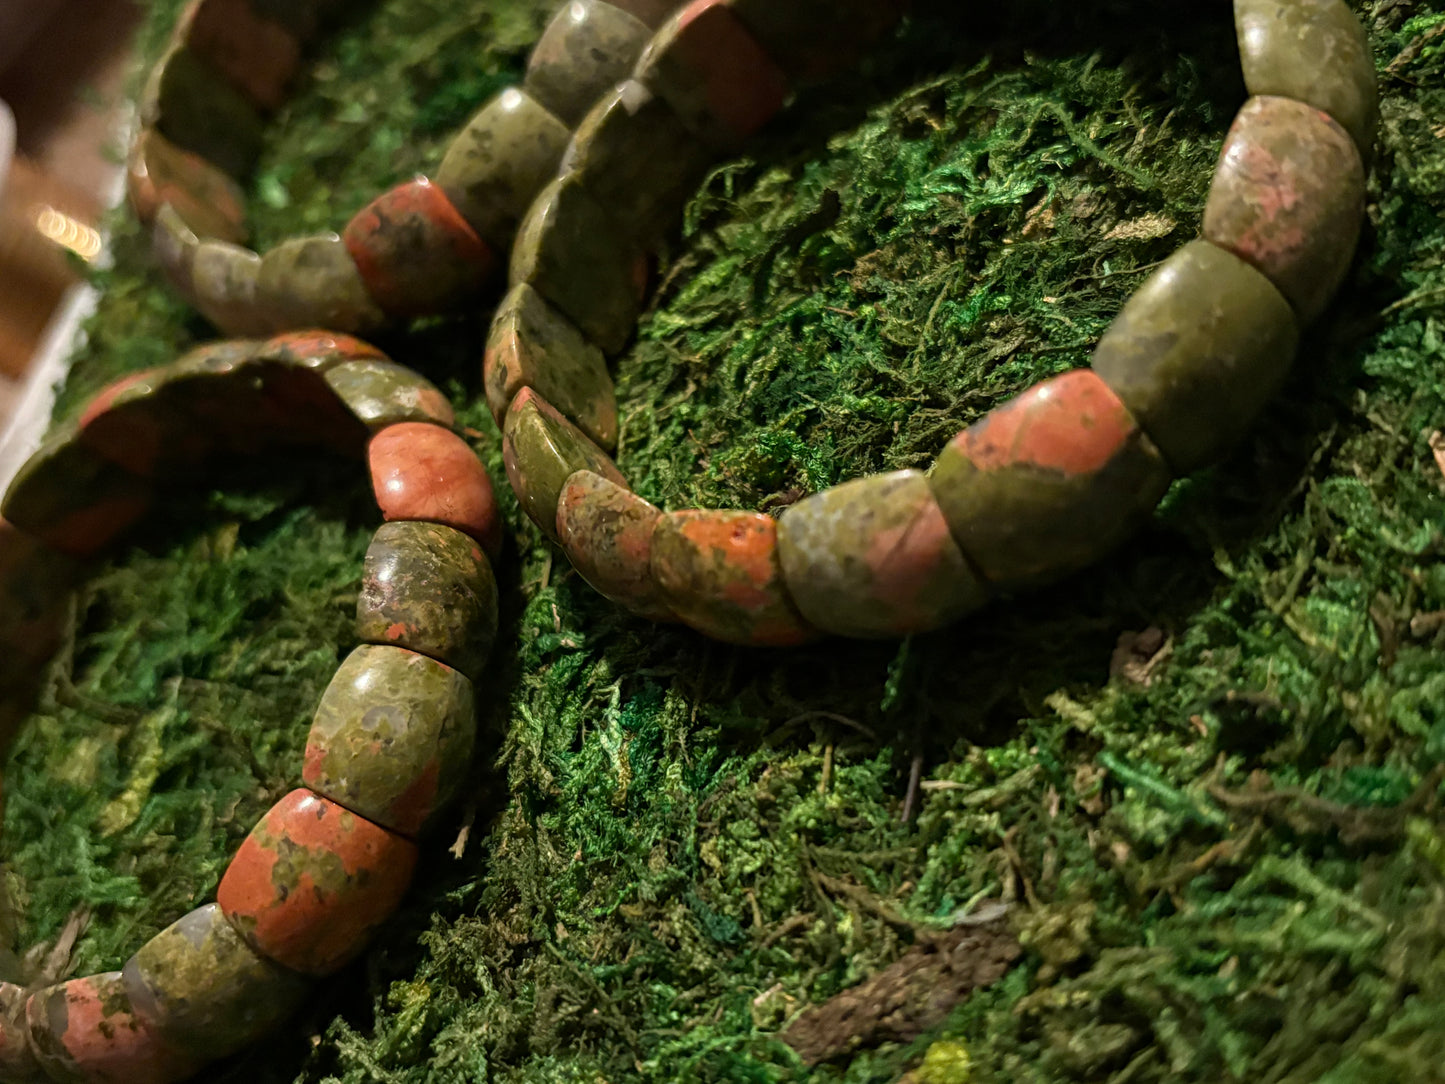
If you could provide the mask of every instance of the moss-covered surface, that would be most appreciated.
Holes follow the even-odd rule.
[[[919,1082],[1393,1081],[1439,1079],[1445,1039],[1445,817],[1435,808],[1445,732],[1445,490],[1429,438],[1445,425],[1445,6],[1437,0],[1363,0],[1383,74],[1385,123],[1367,239],[1342,301],[1305,345],[1296,380],[1226,465],[1177,486],[1146,536],[1099,570],[939,634],[892,645],[829,644],[791,653],[738,651],[622,618],[588,591],[507,503],[515,543],[503,564],[504,644],[480,689],[487,738],[469,798],[429,847],[412,900],[361,964],[326,985],[281,1040],[229,1063],[214,1079],[257,1081],[890,1081],[912,1068]],[[1213,158],[1241,95],[1226,4],[1021,2],[999,16],[946,17],[953,0],[929,2],[861,77],[805,98],[747,158],[717,170],[690,209],[687,234],[637,346],[618,368],[625,419],[620,462],[643,494],[672,508],[697,502],[769,507],[870,469],[925,464],[955,429],[1037,376],[1079,364],[1143,271],[1195,232]],[[90,583],[73,646],[8,765],[4,845],[21,949],[54,937],[77,905],[93,916],[74,953],[80,971],[114,967],[146,937],[212,892],[230,850],[296,776],[308,715],[349,641],[369,500],[355,466],[280,463],[254,468],[184,505]],[[435,163],[447,134],[495,87],[515,77],[548,0],[387,0],[332,40],[270,147],[252,204],[262,240],[342,219],[381,186]],[[872,1049],[808,1070],[776,1036],[788,1018],[898,959],[911,942],[993,897],[1011,901],[1026,960],[913,1044]],[[120,222],[100,310],[61,403],[64,414],[118,373],[162,361],[206,331],[159,287],[132,226]],[[500,458],[477,373],[485,311],[397,334],[383,345],[446,383],[493,468]],[[1110,679],[1119,634],[1147,630],[1130,662]],[[915,756],[925,781],[911,822],[900,817]],[[153,56],[171,14],[158,3],[144,45]]]

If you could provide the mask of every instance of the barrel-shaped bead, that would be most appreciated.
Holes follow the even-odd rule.
[[[276,109],[284,102],[289,85],[300,64],[301,44],[298,38],[284,26],[258,12],[250,0],[198,0],[187,9],[176,30],[176,36],[189,50],[215,70],[254,104],[266,110]]]
[[[512,401],[503,425],[503,451],[505,468],[511,485],[528,517],[549,537],[556,539],[557,509],[562,490],[568,479],[578,471],[586,470],[625,487],[626,481],[607,454],[548,403],[530,388],[524,388]]]
[[[1378,120],[1378,93],[1375,66],[1368,36],[1356,15],[1343,0],[1234,0],[1235,19],[1246,86],[1252,95],[1274,95],[1292,98],[1327,112],[1349,132],[1365,160],[1369,159]]]
[[[497,587],[491,565],[478,542],[462,532],[440,524],[407,520],[387,523],[378,530],[366,554],[357,611],[357,636],[364,642],[395,645],[441,660],[475,681],[491,651],[498,625]]]
[[[1261,409],[1283,383],[1298,345],[1298,322],[1288,301],[1260,271],[1208,241],[1189,243],[1150,276],[1123,309],[1097,347],[1092,366],[1121,399],[1162,453],[1177,477],[1185,475],[1219,458],[1238,441]]]
[[[436,174],[436,182],[479,235],[494,247],[509,246],[516,228],[544,185],[553,177],[570,137],[570,129],[527,93],[510,87],[482,107],[450,145]]]
[[[132,207],[141,222],[150,223],[163,204],[170,204],[182,220],[200,237],[240,243],[246,237],[244,193],[230,176],[198,155],[175,146],[157,131],[143,130],[132,146],[127,165],[127,188]]]
[[[225,335],[248,336],[263,334],[272,327],[257,305],[257,289],[262,260],[258,254],[241,246],[215,240],[203,240],[195,251],[191,272],[192,301],[197,310]]]
[[[151,224],[151,247],[152,255],[164,276],[178,295],[189,303],[194,303],[194,264],[201,242],[195,233],[181,218],[178,212],[168,204],[163,204]]]
[[[354,216],[342,236],[370,295],[389,317],[406,317],[443,312],[479,295],[496,268],[496,258],[490,246],[481,239],[438,186],[421,176],[382,195]]]
[[[374,432],[401,422],[427,422],[449,427],[456,418],[449,402],[436,386],[412,370],[389,360],[373,359],[357,359],[334,366],[325,372],[325,379],[336,394],[358,418]]]
[[[904,0],[797,0],[782,4],[774,0],[728,0],[729,5],[767,51],[790,77],[802,80],[822,79],[837,73],[856,62],[859,50],[883,36],[900,18],[906,5]]]
[[[923,472],[908,470],[858,479],[806,498],[786,510],[778,520],[778,553],[790,596],[808,623],[828,633],[859,638],[893,637],[935,629],[985,605],[989,592],[959,549]]]
[[[427,423],[402,423],[384,428],[374,436],[367,451],[373,490],[385,520],[414,520],[440,523],[463,532],[479,542],[493,560],[499,555],[502,543],[502,521],[491,482],[485,468],[469,445],[450,430]]]
[[[287,332],[271,337],[262,347],[262,355],[290,365],[323,371],[343,362],[357,360],[388,360],[379,349],[362,340],[343,333],[320,329],[309,329]]]
[[[1345,276],[1359,238],[1365,207],[1365,173],[1359,151],[1347,132],[1326,113],[1287,97],[1254,97],[1244,106],[1229,133],[1204,215],[1204,236],[1262,271],[1294,306],[1302,323],[1310,323],[1323,312]]]
[[[693,0],[674,14],[655,36],[637,65],[636,78],[666,102],[685,125],[708,145],[721,150],[735,150],[782,109],[790,89],[785,74],[724,0]]]
[[[257,302],[260,315],[274,331],[300,327],[325,327],[347,332],[364,332],[381,326],[387,318],[368,292],[364,280],[343,239],[332,233],[288,239],[263,255],[257,278]]]
[[[652,573],[666,605],[684,622],[707,635],[726,642],[752,646],[792,646],[816,638],[819,632],[799,613],[788,592],[777,552],[777,523],[772,517],[750,512],[726,510],[691,510],[664,514],[657,523],[652,536]]]
[[[933,493],[961,550],[994,588],[1007,591],[1048,583],[1098,560],[1136,529],[1163,496],[1171,480],[1169,468],[1122,402],[1092,370],[1077,370],[1036,385],[990,413],[955,438],[940,455],[930,479]]]
[[[132,1010],[120,971],[72,979],[37,991],[26,1002],[25,1016],[30,1042],[40,1063],[53,1080],[103,1084],[166,1084],[189,1077],[199,1066],[196,1059],[176,1049]]]
[[[601,94],[628,76],[651,36],[647,25],[622,9],[604,0],[568,0],[558,11],[539,40],[530,57],[524,85],[527,92],[570,128],[574,127]]]
[[[298,1007],[311,985],[302,977],[257,954],[227,920],[219,905],[212,903],[191,912],[148,941],[122,968],[123,987],[133,1012],[172,1045],[204,1061],[218,1058],[248,1045],[272,1029]]]
[[[394,912],[409,885],[417,857],[416,844],[302,787],[279,800],[258,822],[231,860],[217,891],[217,901],[230,923],[258,953],[290,970],[305,975],[326,975],[336,970],[363,951],[372,933]]]
[[[263,143],[263,121],[252,103],[211,66],[184,47],[174,47],[153,71],[142,100],[142,123],[156,128],[175,145],[194,153],[238,180],[250,173]]]
[[[588,470],[574,473],[565,483],[557,504],[557,540],[580,575],[601,594],[638,615],[655,620],[675,620],[651,574],[652,534],[662,512],[620,485]]]
[[[616,447],[618,420],[615,391],[602,350],[587,339],[568,318],[546,301],[525,282],[512,289],[500,303],[492,323],[485,352],[484,381],[489,407],[500,426],[513,399],[523,387],[531,387],[605,449]]]

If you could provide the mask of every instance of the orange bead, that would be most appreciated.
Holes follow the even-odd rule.
[[[389,426],[372,437],[369,449],[370,470],[375,498],[386,520],[417,520],[441,523],[476,538],[494,561],[501,551],[502,524],[490,478],[476,454],[459,436],[439,426],[413,422]]]

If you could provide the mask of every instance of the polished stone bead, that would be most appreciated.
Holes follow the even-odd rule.
[[[83,1082],[87,1084],[165,1084],[187,1078],[199,1068],[198,1060],[172,1047],[158,1032],[132,1011],[120,971],[69,980],[37,991],[26,1001],[25,1019],[30,1041],[40,1064],[53,1080]]]
[[[257,304],[257,286],[262,261],[259,255],[248,249],[224,242],[207,240],[200,243],[193,257],[191,273],[191,298],[196,309],[224,334],[235,336],[251,336],[263,334],[271,328]]]
[[[414,520],[436,522],[458,530],[477,540],[494,561],[500,554],[504,529],[490,478],[476,453],[461,437],[436,424],[402,423],[385,427],[372,438],[368,451],[370,475],[378,506],[388,521]]]
[[[728,4],[763,47],[790,77],[803,80],[817,80],[834,76],[857,62],[859,50],[884,36],[900,19],[906,4],[901,0],[792,0],[786,4],[775,0],[727,0]]]
[[[693,0],[673,15],[651,42],[636,68],[636,78],[665,101],[688,128],[708,145],[721,150],[736,150],[781,109],[789,93],[787,77],[723,0]]]
[[[261,346],[259,356],[300,367],[324,371],[346,361],[361,360],[388,360],[383,352],[365,341],[342,333],[318,329],[284,332],[272,337]]]
[[[1376,71],[1368,34],[1344,0],[1234,0],[1235,18],[1246,85],[1252,95],[1272,95],[1293,98],[1328,113],[1350,133],[1365,160],[1369,161],[1379,117]]]
[[[252,102],[265,110],[275,110],[285,101],[288,87],[300,64],[302,43],[288,28],[260,14],[249,0],[195,0],[185,11],[176,29],[176,37],[196,56],[215,70]]]
[[[521,226],[511,256],[510,287],[527,283],[570,319],[607,354],[619,353],[635,331],[641,297],[645,288],[647,263],[640,250],[624,238],[604,211],[573,176],[563,176],[543,190]]]
[[[500,304],[492,322],[485,353],[484,381],[488,404],[500,426],[513,399],[523,387],[531,387],[607,451],[615,447],[618,433],[616,394],[601,350],[582,335],[575,325],[525,283],[511,290]]]
[[[395,645],[440,660],[476,681],[494,644],[498,621],[497,587],[491,565],[478,542],[464,533],[444,525],[428,522],[400,521],[385,523],[376,533],[365,557],[357,614],[357,636],[364,642]]]
[[[353,217],[342,237],[374,302],[390,317],[406,317],[447,312],[466,301],[476,300],[497,267],[492,248],[478,236],[439,187],[422,176],[386,192]]]
[[[484,106],[450,144],[435,178],[438,185],[482,238],[499,249],[509,246],[518,225],[544,185],[553,177],[570,137],[569,128],[523,91],[509,87]]]
[[[900,471],[853,480],[800,501],[778,517],[778,553],[790,597],[810,624],[828,633],[859,638],[895,637],[942,627],[987,603],[987,589],[958,548],[922,471]]]
[[[257,952],[296,973],[319,976],[332,973],[360,954],[375,930],[396,910],[410,882],[418,855],[416,844],[303,787],[281,798],[256,825],[234,855],[217,889],[217,900],[227,919]]]
[[[235,179],[247,177],[262,147],[263,122],[255,107],[220,74],[185,47],[174,47],[153,71],[142,101],[141,120],[147,126],[156,128],[173,143],[200,156]]]
[[[567,126],[574,127],[601,94],[627,77],[650,38],[650,30],[643,22],[605,0],[568,0],[555,15],[532,52],[524,83],[526,91]]]
[[[645,247],[655,247],[659,239],[677,227],[686,204],[705,175],[713,154],[688,131],[669,106],[640,83],[629,79],[604,95],[581,122],[561,166],[562,172],[574,174],[628,238]]]
[[[789,646],[804,643],[819,635],[797,610],[786,588],[777,552],[777,523],[771,517],[757,513],[728,510],[693,510],[663,514],[652,535],[652,574],[668,607],[684,622],[707,635],[726,642],[752,646]]]
[[[649,28],[655,30],[660,27],[680,4],[682,0],[608,0],[612,5],[626,12],[643,23]]]
[[[558,501],[556,531],[557,540],[580,575],[601,594],[634,613],[655,620],[675,620],[651,574],[652,533],[662,512],[617,483],[585,470],[574,473],[565,483]]]
[[[1231,129],[1212,186],[1204,218],[1204,237],[1256,267],[1291,301],[1303,324],[1321,315],[1347,273],[1361,232],[1365,202],[1365,173],[1358,149],[1346,131],[1326,114],[1290,98],[1255,97],[1245,105]]]
[[[327,383],[354,414],[374,432],[401,422],[427,422],[446,427],[453,425],[456,416],[446,397],[430,382],[412,370],[388,360],[362,359],[342,363],[328,369],[324,375]]]
[[[182,221],[178,213],[168,203],[161,206],[152,223],[151,242],[152,254],[166,279],[180,297],[194,305],[194,263],[201,244],[194,231]]]
[[[386,316],[371,297],[360,272],[341,238],[333,233],[289,239],[263,255],[257,278],[256,300],[262,316],[275,331],[301,327],[324,327],[352,333],[372,330],[384,324]]]
[[[0,1079],[10,1084],[52,1084],[53,1078],[41,1068],[26,1033],[25,1008],[30,993],[15,983],[0,982]],[[6,705],[0,699],[0,717],[4,713]]]
[[[473,685],[461,672],[426,655],[388,644],[365,644],[354,649],[335,674],[317,708],[305,751],[303,780],[312,790],[377,825],[415,838],[451,800],[468,773],[476,732]]]
[[[112,383],[97,393],[83,409],[78,419],[79,439],[110,461],[139,476],[148,477],[155,473],[167,430],[174,426],[155,395],[166,383],[167,375],[163,368],[132,373]]]
[[[503,424],[503,455],[508,477],[525,513],[550,538],[556,539],[557,508],[562,488],[570,477],[579,470],[591,471],[624,487],[627,483],[610,458],[583,433],[530,388],[524,388],[513,400]]]
[[[154,130],[142,130],[132,146],[127,165],[127,188],[133,211],[143,223],[150,224],[162,205],[169,203],[183,222],[200,237],[240,243],[246,238],[244,193],[231,177],[198,155],[181,149]]]
[[[1289,303],[1267,278],[1234,255],[1204,240],[1187,244],[1153,273],[1125,306],[1099,344],[1092,363],[1157,446],[1177,477],[1185,475],[1219,458],[1235,444],[1282,383],[1292,363],[1298,343],[1298,323]]]
[[[123,966],[123,986],[134,1013],[173,1045],[203,1060],[218,1058],[246,1046],[274,1028],[298,1007],[311,986],[304,978],[257,954],[228,922],[219,905],[212,903],[194,910],[152,938]]]

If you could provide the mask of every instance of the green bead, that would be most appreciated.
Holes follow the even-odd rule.
[[[1235,444],[1285,379],[1298,345],[1298,324],[1289,303],[1264,275],[1234,255],[1204,240],[1189,243],[1155,271],[1126,305],[1097,347],[1092,364],[1150,436],[1177,477],[1187,474],[1219,458]]]
[[[497,588],[491,566],[477,541],[448,526],[426,522],[396,521],[379,527],[365,557],[357,615],[357,637],[366,642],[395,645],[436,658],[475,680],[491,651],[498,624]]]
[[[176,292],[191,305],[195,304],[194,267],[201,243],[197,236],[168,203],[159,208],[152,225],[152,253],[163,274]]]
[[[569,318],[608,355],[619,353],[635,331],[646,268],[640,252],[622,237],[605,212],[573,176],[563,176],[543,190],[521,226],[511,255],[510,286],[527,283]]]
[[[935,629],[981,607],[988,601],[988,590],[962,555],[922,471],[903,471],[858,479],[809,497],[787,509],[778,520],[778,553],[788,592],[803,617],[822,631],[852,637],[894,637]]]
[[[256,297],[259,315],[275,332],[305,327],[319,327],[355,333],[373,330],[385,324],[385,314],[370,297],[360,273],[342,239],[333,233],[289,239],[263,255],[257,277]]]
[[[1379,117],[1377,79],[1368,34],[1344,0],[1235,0],[1235,18],[1246,85],[1251,95],[1272,95],[1293,98],[1328,113],[1350,133],[1365,161],[1370,158]]]
[[[651,543],[653,531],[661,515],[660,510],[616,483],[584,469],[569,477],[560,495],[556,516],[558,541],[579,574],[599,593],[641,616],[660,621],[677,620],[662,599],[661,592],[651,573]]]
[[[550,538],[557,538],[556,518],[560,495],[568,479],[578,471],[589,471],[625,487],[626,481],[608,456],[554,408],[530,389],[523,389],[512,402],[503,426],[503,455],[508,478],[526,514]]]
[[[158,65],[143,97],[142,122],[158,130],[177,146],[192,151],[235,178],[244,179],[251,171],[262,147],[264,126],[261,116],[245,96],[186,48],[173,48]]]
[[[570,136],[569,129],[528,94],[510,87],[485,105],[450,144],[434,180],[481,237],[500,249],[510,244],[519,223],[545,184],[554,176]]]
[[[618,433],[617,400],[604,355],[562,314],[525,283],[511,290],[499,305],[490,330],[484,362],[484,383],[490,408],[500,426],[509,405],[523,387],[531,387],[606,450],[615,447]]]
[[[317,709],[306,747],[303,781],[314,791],[374,823],[405,835],[416,836],[451,798],[468,773],[475,736],[474,696],[471,682],[458,671],[424,655],[393,646],[365,645],[355,648],[335,674]]]
[[[455,420],[452,408],[445,396],[429,381],[410,369],[388,360],[361,359],[342,363],[327,370],[324,375],[325,381],[358,419],[374,431],[399,422],[429,422],[449,428]]]
[[[194,254],[191,273],[193,303],[198,310],[225,335],[248,336],[264,334],[270,329],[259,313],[257,305],[257,286],[262,260],[254,251],[232,244],[210,240],[201,242]]]
[[[526,91],[569,127],[574,127],[601,94],[627,77],[651,36],[647,25],[605,0],[572,0],[562,5],[532,52],[525,80]]]
[[[311,986],[305,979],[256,954],[227,921],[216,903],[194,910],[152,938],[125,964],[122,974],[126,992],[137,1015],[181,1049],[208,1060],[239,1050],[274,1028],[298,1007]]]

